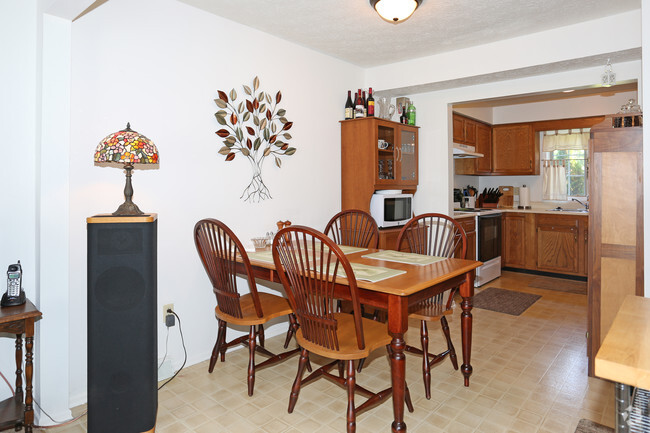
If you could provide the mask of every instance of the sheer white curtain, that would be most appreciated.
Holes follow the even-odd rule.
[[[544,161],[543,180],[543,200],[567,200],[567,184],[566,169],[562,161]]]
[[[545,160],[543,166],[543,200],[567,200],[567,170],[565,165],[565,161],[557,160]],[[589,133],[588,130],[564,130],[562,131],[548,131],[544,133],[542,148],[543,152],[552,152],[556,150],[588,150]]]

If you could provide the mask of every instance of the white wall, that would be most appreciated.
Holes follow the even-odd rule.
[[[638,100],[638,93],[634,91],[600,96],[593,96],[579,97],[554,101],[550,101],[495,107],[492,111],[492,124],[499,124],[584,117],[609,114],[618,112],[622,106],[630,99]],[[470,176],[454,175],[454,187],[461,188],[470,185],[475,186],[481,191],[485,188],[492,188],[502,186],[518,186],[527,185],[530,189],[531,202],[542,202],[542,176]],[[471,116],[477,113],[473,110],[467,110],[462,108],[455,111]],[[638,62],[630,62],[637,66],[625,65],[627,70],[630,66],[639,70]],[[618,65],[614,65],[615,72]]]
[[[405,95],[416,101],[418,124],[421,128],[420,137],[420,183],[416,197],[415,212],[430,211],[449,212],[453,207],[451,193],[454,184],[453,163],[451,152],[451,107],[460,101],[478,100],[550,91],[593,84],[594,77],[599,77],[602,68],[588,68],[555,74],[525,78],[413,95]],[[637,61],[622,64],[617,66],[617,76],[619,80],[641,80],[641,63]],[[494,186],[503,185],[499,179],[489,181],[496,182]],[[509,186],[514,179],[507,177]],[[528,184],[527,180],[517,179],[520,182]],[[481,190],[487,184],[480,183]],[[460,185],[468,184],[461,180]]]
[[[282,220],[323,228],[331,216],[340,209],[340,133],[338,121],[342,119],[347,89],[362,87],[364,70],[172,0],[113,0],[72,24],[72,112],[70,240],[70,299],[71,335],[70,362],[72,371],[86,372],[86,235],[85,218],[93,214],[111,212],[123,201],[124,174],[119,170],[92,166],[93,149],[103,137],[131,123],[132,128],[153,140],[160,152],[160,169],[133,172],[134,201],[144,212],[158,212],[158,304],[174,303],[182,324],[190,365],[208,358],[215,340],[214,297],[195,250],[192,231],[195,223],[203,217],[217,217],[229,225],[246,245],[250,238],[276,229],[275,221]],[[267,160],[262,173],[274,199],[258,203],[244,203],[239,197],[251,178],[250,164],[239,155],[230,163],[217,153],[223,144],[214,133],[222,127],[215,120],[217,89],[229,92],[233,87],[243,96],[242,83],[250,86],[255,75],[260,77],[261,89],[273,93],[281,89],[288,119],[294,122],[290,144],[298,149],[295,155],[282,159],[282,169]],[[71,378],[72,404],[85,402],[85,375],[79,374]],[[170,355],[176,369],[183,360],[176,327],[170,337]],[[159,357],[163,356],[166,332],[159,314]],[[283,324],[270,332],[284,332],[287,327]]]
[[[420,58],[376,67],[368,69],[368,80],[377,91],[407,87],[515,70],[549,64],[640,47],[641,23],[640,12],[636,10],[599,19],[510,39]],[[471,101],[476,99],[468,95]]]

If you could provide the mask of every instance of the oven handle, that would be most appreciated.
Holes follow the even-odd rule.
[[[500,218],[502,215],[501,213],[495,213],[497,214],[494,214],[478,215],[479,220],[480,219],[496,218]]]

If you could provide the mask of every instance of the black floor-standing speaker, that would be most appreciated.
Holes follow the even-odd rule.
[[[157,295],[157,214],[123,217],[98,215],[87,219],[88,282],[87,287],[87,353],[88,433],[137,433],[154,431],[157,409],[157,332],[156,317]]]

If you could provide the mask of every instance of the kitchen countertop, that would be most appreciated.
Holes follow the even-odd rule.
[[[570,205],[562,206],[560,203],[560,207],[568,210],[562,211],[556,211],[551,209],[558,207],[558,203],[544,204],[539,203],[533,205],[531,209],[518,209],[517,207],[499,208],[493,209],[505,213],[513,212],[520,213],[549,214],[553,215],[588,216],[589,212],[580,211],[581,208],[577,208]],[[476,215],[476,213],[471,211],[458,211],[454,210],[454,218],[458,219],[461,218],[472,217]]]

